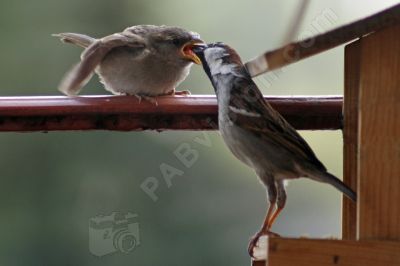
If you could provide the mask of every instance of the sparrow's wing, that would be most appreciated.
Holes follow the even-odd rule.
[[[239,79],[235,84],[231,95],[229,116],[232,122],[243,129],[249,131],[249,133],[265,139],[265,141],[274,143],[281,149],[285,150],[301,160],[308,161],[321,170],[326,170],[323,164],[319,161],[310,147],[306,142],[288,122],[275,110],[265,101],[261,92],[253,82],[246,79]],[[232,99],[243,99],[238,102]]]
[[[80,90],[90,79],[95,69],[101,62],[107,54],[108,52],[117,47],[126,46],[130,47],[134,49],[143,50],[145,49],[145,42],[143,38],[138,35],[128,32],[121,33],[117,33],[97,40],[85,49],[81,56],[81,62],[72,68],[64,77],[59,86],[59,90],[67,95],[76,95]]]

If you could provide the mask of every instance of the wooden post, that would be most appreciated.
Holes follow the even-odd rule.
[[[344,169],[343,173],[343,181],[355,191],[357,190],[357,181],[358,143],[358,111],[360,72],[360,41],[357,41],[350,44],[345,47],[345,68],[344,111],[344,117],[343,140],[344,147],[343,162]],[[356,238],[357,205],[346,197],[343,197],[342,230],[342,239],[355,240]]]
[[[387,266],[395,266],[400,265],[400,25],[370,34],[347,46],[345,52],[344,135],[344,182],[358,191],[357,213],[353,204],[344,199],[343,208],[343,240],[290,239],[286,238],[269,238],[266,262],[268,266],[301,265],[339,265],[364,266],[368,265]],[[263,265],[264,261],[253,265]]]
[[[359,113],[359,171],[358,176],[359,188],[358,217],[358,239],[371,239],[400,240],[400,27],[396,26],[367,36],[361,40],[360,92]]]

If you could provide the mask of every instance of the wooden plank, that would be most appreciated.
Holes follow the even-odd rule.
[[[121,131],[144,130],[150,129],[157,130],[215,130],[217,123],[217,102],[215,96],[199,96],[193,95],[187,97],[176,96],[174,97],[157,97],[158,106],[146,101],[139,102],[134,96],[120,96],[50,97],[0,97],[0,131],[18,131],[23,132],[65,130],[117,130]],[[280,97],[266,97],[273,107],[277,109],[295,128],[304,130],[325,129],[342,129],[342,97],[288,97]]]
[[[359,168],[359,208],[358,227],[360,239],[373,239],[400,240],[400,25],[370,35],[362,39],[361,48],[360,91]]]
[[[358,153],[358,112],[360,69],[360,48],[361,50],[360,40],[346,46],[345,49],[344,102],[344,112],[343,145],[344,143],[343,154],[343,182],[348,185],[355,191],[357,191],[357,175]],[[346,197],[343,197],[342,220],[342,239],[355,240],[357,232],[356,228],[357,222],[357,205]]]
[[[309,266],[313,265],[324,266],[331,266],[335,265],[346,266],[396,266],[400,265],[400,242],[382,241],[364,241],[342,240],[325,240],[303,239],[269,238],[269,248],[268,252],[269,256],[268,266]]]

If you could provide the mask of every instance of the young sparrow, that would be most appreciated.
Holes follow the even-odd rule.
[[[81,47],[85,48],[81,56],[81,62],[75,66],[67,73],[59,86],[59,90],[67,95],[76,95],[91,77],[94,70],[99,76],[101,81],[107,90],[115,94],[135,95],[139,97],[151,97],[175,94],[175,89],[188,75],[193,62],[197,64],[201,63],[191,50],[192,46],[203,42],[200,38],[199,34],[177,27],[145,25],[138,25],[126,29],[122,32],[113,34],[100,39],[96,39],[82,34],[70,33],[62,33],[53,35],[60,38],[63,42],[72,43]],[[179,92],[187,95],[190,92]]]
[[[254,236],[249,245],[249,252],[251,256],[259,237],[265,234],[269,234],[274,221],[285,206],[286,196],[284,180],[306,177],[316,181],[324,182],[332,185],[356,202],[356,193],[336,177],[328,172],[324,165],[319,161],[313,151],[305,141],[287,121],[265,101],[262,94],[244,67],[238,54],[230,47],[221,43],[208,45],[196,46],[193,50],[202,61],[204,69],[212,83],[216,93],[218,102],[218,120],[220,133],[231,152],[241,161],[253,169],[266,187],[269,200],[269,207],[261,230]]]

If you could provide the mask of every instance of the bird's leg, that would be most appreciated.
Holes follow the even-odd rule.
[[[268,223],[267,230],[268,231],[270,230],[277,217],[278,217],[280,213],[283,209],[284,208],[280,208],[278,207],[273,214]]]
[[[140,104],[142,100],[143,99],[157,106],[158,106],[158,103],[156,97],[149,96],[145,95],[138,94],[134,94],[134,95],[139,101]]]
[[[283,181],[277,181],[276,183],[278,196],[277,201],[277,208],[273,214],[268,222],[268,225],[267,230],[269,231],[276,219],[285,206],[286,202],[286,193]]]
[[[253,257],[253,253],[254,249],[257,245],[257,243],[260,237],[267,234],[270,235],[278,236],[278,235],[269,231],[270,225],[269,227],[269,223],[274,212],[277,196],[277,191],[274,182],[272,182],[267,184],[267,188],[269,201],[269,205],[261,230],[253,236],[249,243],[248,248],[248,252],[251,257]]]
[[[275,205],[275,203],[270,203],[263,225],[260,231],[255,234],[251,239],[248,246],[248,252],[251,257],[253,257],[254,248],[257,246],[258,241],[260,238],[260,237],[269,233],[268,225],[268,221],[269,221],[273,212]]]
[[[174,89],[172,90],[168,92],[167,91],[167,95],[176,96],[174,95],[187,96],[191,95],[190,91],[186,90],[181,91],[177,91]]]
[[[185,90],[181,91],[175,91],[174,95],[186,96],[190,96],[191,94],[192,93],[188,90]]]
[[[138,95],[139,94],[134,94],[134,95],[138,100],[140,104],[142,100],[142,96]]]
[[[145,100],[157,106],[158,106],[158,103],[156,97],[142,95],[141,97]]]

